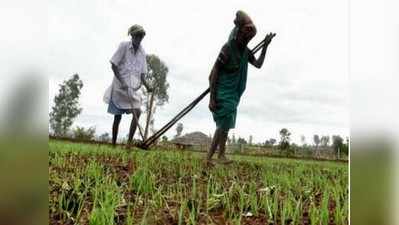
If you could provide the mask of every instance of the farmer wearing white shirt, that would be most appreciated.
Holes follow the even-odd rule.
[[[143,83],[149,93],[152,91],[144,79],[147,70],[146,55],[143,48],[140,44],[145,35],[144,29],[139,25],[134,25],[129,28],[128,33],[131,37],[131,41],[122,42],[110,60],[114,75],[115,75],[111,86],[107,90],[104,97],[105,102],[108,103],[108,113],[115,115],[112,130],[112,144],[115,146],[118,133],[119,124],[124,113],[128,114],[133,113],[132,119],[129,132],[127,148],[131,147],[132,140],[138,124],[138,120],[141,113],[141,96],[138,91]]]

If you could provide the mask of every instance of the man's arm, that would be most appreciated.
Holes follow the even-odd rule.
[[[258,59],[256,59],[254,55],[251,54],[249,58],[249,62],[254,66],[257,68],[261,68],[264,62],[265,57],[267,49],[271,41],[274,37],[277,34],[273,33],[269,33],[265,38],[265,42],[263,46],[262,51]]]
[[[216,61],[212,69],[209,77],[210,95],[210,100],[209,107],[211,111],[215,111],[217,107],[216,98],[216,85],[219,67],[217,62]]]
[[[212,69],[209,77],[210,95],[210,100],[209,107],[211,111],[215,111],[217,109],[216,92],[216,85],[218,78],[219,71],[222,66],[226,64],[228,60],[227,51],[227,45],[225,45],[222,49]]]
[[[124,83],[120,76],[118,68],[115,64],[111,62],[111,67],[113,72],[115,76],[119,81],[121,84],[123,89],[127,89],[127,87],[128,87],[126,83]]]
[[[121,84],[123,89],[127,89],[128,87],[128,86],[123,80],[120,75],[118,65],[121,65],[122,62],[124,57],[126,48],[126,44],[123,42],[121,42],[118,47],[117,51],[115,52],[110,60],[112,70],[115,76]]]

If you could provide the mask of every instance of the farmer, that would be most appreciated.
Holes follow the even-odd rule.
[[[113,114],[114,118],[112,130],[112,143],[115,147],[118,134],[118,130],[121,119],[124,113],[128,114],[132,113],[132,118],[128,137],[127,148],[131,147],[133,137],[136,130],[141,112],[141,95],[138,91],[143,83],[149,93],[153,90],[148,85],[144,78],[147,71],[146,53],[140,43],[145,35],[145,31],[141,25],[133,25],[128,29],[128,33],[131,37],[131,41],[121,42],[117,50],[112,57],[110,61],[112,70],[115,76],[111,85],[107,90],[104,97],[105,102],[108,103],[108,113]]]
[[[210,88],[210,97],[209,108],[212,113],[214,121],[216,122],[216,128],[210,148],[206,157],[206,162],[212,166],[212,156],[219,147],[218,158],[220,163],[226,164],[232,162],[225,157],[225,146],[229,130],[235,127],[238,104],[246,86],[248,62],[257,68],[261,68],[264,61],[267,48],[271,41],[275,35],[273,32],[266,35],[264,44],[260,55],[257,60],[247,47],[248,42],[256,35],[256,28],[251,19],[244,11],[237,11],[234,22],[235,26],[231,33],[227,42],[222,48],[214,65],[209,76]]]

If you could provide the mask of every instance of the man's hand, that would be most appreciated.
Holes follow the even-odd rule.
[[[268,46],[271,42],[272,40],[276,35],[276,33],[270,33],[266,35],[264,40],[263,43],[262,50],[260,55],[257,60],[253,54],[251,54],[249,58],[249,62],[254,66],[259,69],[260,68],[261,68],[264,62],[265,57]],[[256,51],[259,50],[256,46]]]
[[[121,84],[121,88],[124,90],[128,90],[129,87],[126,83],[122,82]]]
[[[155,90],[154,89],[148,86],[146,86],[147,92],[151,93]]]
[[[213,112],[215,112],[216,111],[218,106],[216,100],[213,98],[211,98],[209,104],[209,109]]]
[[[268,46],[272,40],[276,35],[276,33],[270,33],[266,35],[265,40],[265,46]]]

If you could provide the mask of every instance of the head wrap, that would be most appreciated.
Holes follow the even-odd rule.
[[[140,33],[144,35],[145,35],[145,31],[143,27],[137,24],[136,24],[132,26],[128,29],[128,35],[130,35],[134,36]]]
[[[253,23],[251,19],[244,11],[240,10],[239,9],[236,13],[236,17],[234,21],[235,26],[240,27],[248,23]]]
[[[234,20],[235,27],[232,30],[229,36],[229,41],[236,38],[236,36],[238,32],[239,28],[246,24],[250,23],[254,24],[253,23],[251,19],[244,11],[240,10],[239,9],[236,13],[236,16]]]

